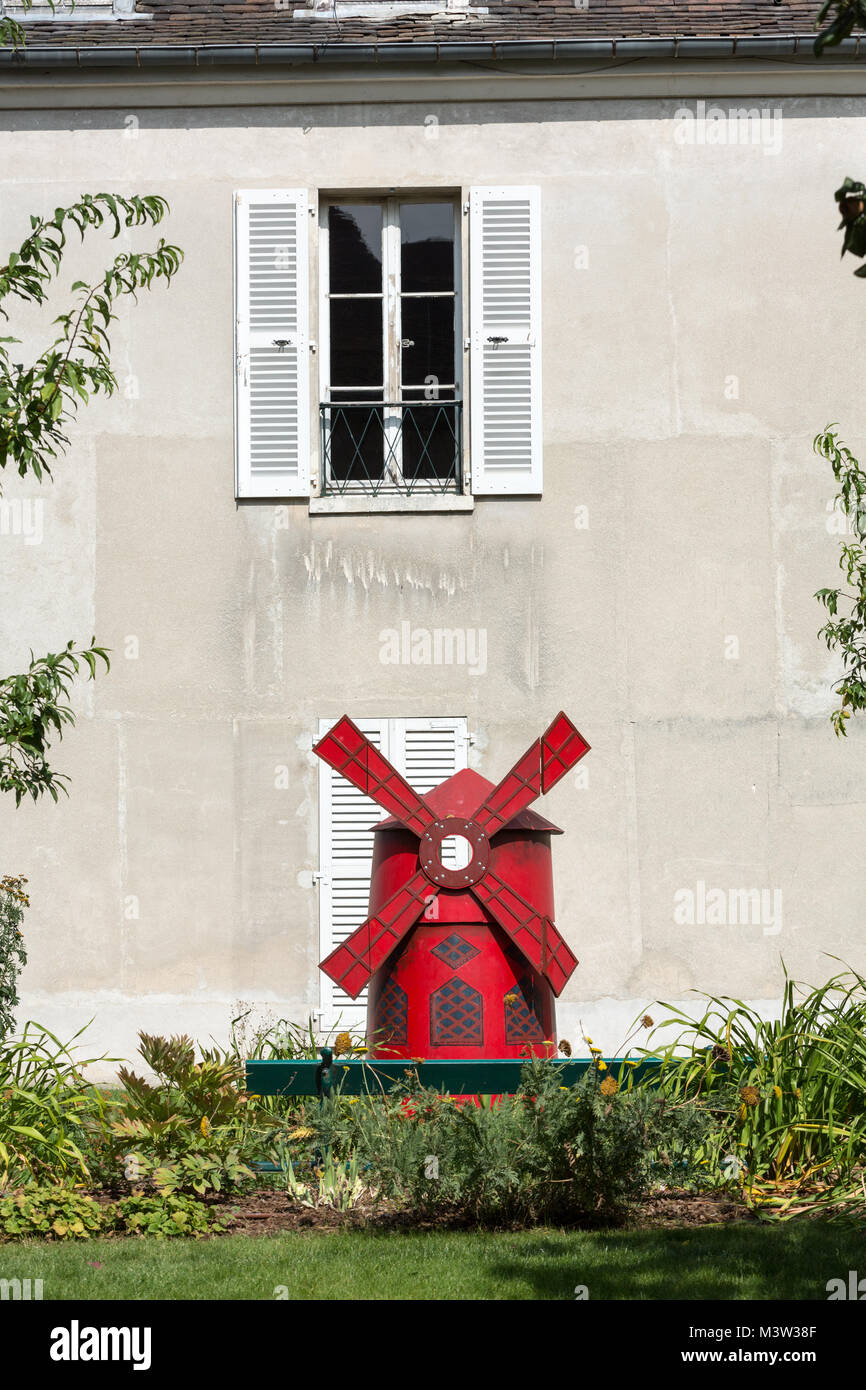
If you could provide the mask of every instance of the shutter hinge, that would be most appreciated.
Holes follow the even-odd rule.
[[[321,882],[329,881],[329,875],[323,871],[312,871],[311,876],[313,884],[315,885]]]

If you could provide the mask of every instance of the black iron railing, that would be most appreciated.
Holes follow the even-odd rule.
[[[323,464],[322,491],[325,495],[378,495],[459,494],[462,490],[462,402],[449,400],[377,402],[350,400],[320,404],[321,446]]]

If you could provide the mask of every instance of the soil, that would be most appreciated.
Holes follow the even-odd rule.
[[[457,1224],[452,1219],[420,1220],[412,1213],[387,1208],[380,1204],[377,1208],[360,1206],[347,1213],[337,1212],[328,1207],[307,1208],[289,1198],[287,1194],[273,1189],[262,1189],[230,1200],[220,1206],[220,1216],[228,1222],[226,1234],[269,1235],[285,1231],[350,1229],[409,1230],[454,1229]],[[678,1228],[749,1221],[754,1219],[745,1206],[728,1195],[698,1194],[675,1190],[654,1193],[640,1204],[628,1225],[629,1229]]]

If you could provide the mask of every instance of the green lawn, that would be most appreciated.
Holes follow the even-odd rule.
[[[590,1299],[826,1299],[826,1281],[866,1266],[864,1232],[836,1225],[803,1222],[782,1226],[741,1224],[693,1229],[598,1232],[534,1231],[498,1234],[466,1232],[382,1233],[355,1231],[289,1233],[271,1237],[227,1237],[205,1241],[129,1239],[56,1244],[37,1242],[0,1245],[0,1278],[43,1278],[45,1299],[273,1299],[281,1285],[292,1299],[556,1299],[573,1300],[576,1285],[586,1285]]]

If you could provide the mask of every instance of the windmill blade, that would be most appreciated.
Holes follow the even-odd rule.
[[[481,804],[472,818],[490,837],[539,796],[550,790],[589,750],[590,746],[564,713],[560,712],[542,736],[535,741],[507,775]]]
[[[369,979],[387,959],[440,890],[419,870],[412,878],[392,895],[374,916],[367,919],[351,936],[332,951],[319,967],[352,998],[356,998]]]
[[[549,917],[540,914],[496,873],[488,868],[483,878],[471,887],[471,891],[482,905],[496,920],[520,951],[549,983],[555,995],[559,995],[579,962]]]
[[[314,748],[314,752],[351,783],[404,823],[420,837],[436,818],[422,799],[348,716],[343,716]]]

